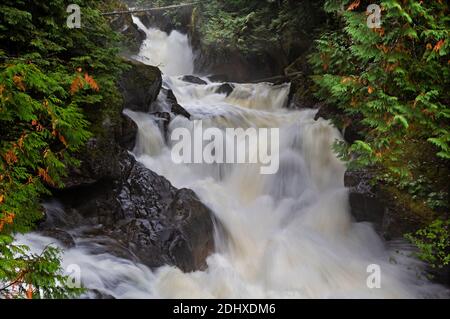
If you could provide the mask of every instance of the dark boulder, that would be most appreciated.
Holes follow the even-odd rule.
[[[383,233],[383,222],[385,215],[386,209],[377,197],[374,189],[370,184],[371,175],[364,171],[346,171],[344,178],[344,185],[349,188],[349,199],[352,215],[357,222],[369,222],[373,224],[378,233]]]
[[[167,264],[176,266],[185,271],[191,271],[202,269],[206,266],[206,257],[213,251],[214,243],[213,234],[214,230],[212,213],[198,198],[193,191],[186,189],[175,189],[168,180],[146,168],[127,152],[123,152],[120,157],[119,179],[104,181],[74,191],[69,190],[64,193],[59,194],[59,199],[63,202],[66,215],[81,216],[81,222],[76,226],[85,225],[94,231],[79,235],[90,238],[89,242],[105,247],[102,251],[96,253],[106,252],[117,256],[143,263],[150,267],[157,267]],[[41,227],[41,231],[52,231],[44,227]],[[71,228],[73,223],[68,223],[66,227]],[[64,226],[60,225],[62,229],[67,230]],[[47,233],[53,237],[52,232]]]
[[[233,85],[228,83],[224,83],[217,88],[215,92],[219,94],[226,94],[226,96],[229,96],[233,91],[234,90],[234,86]]]
[[[167,94],[166,98],[167,100],[170,104],[177,103],[178,103],[178,102],[176,97],[171,89],[169,89],[166,94]]]
[[[155,117],[160,129],[163,133],[163,135],[167,142],[167,139],[168,129],[171,119],[171,114],[168,112],[155,112],[150,114]]]
[[[424,211],[422,216],[413,215],[402,201],[400,193],[396,194],[389,186],[379,183],[373,185],[373,174],[368,170],[358,170],[354,171],[346,171],[344,181],[345,186],[349,188],[349,197],[351,212],[356,221],[365,221],[370,222],[374,225],[375,229],[384,239],[389,240],[397,238],[402,238],[404,234],[416,231],[420,227],[424,225],[432,220],[432,216]]]
[[[124,114],[122,117],[123,118],[120,136],[117,137],[119,144],[122,148],[129,150],[133,150],[135,146],[136,137],[138,132],[138,128],[137,125],[131,118]]]
[[[191,118],[191,114],[187,111],[179,104],[178,103],[177,99],[172,90],[169,89],[167,92],[166,100],[168,101],[169,105],[171,105],[171,112],[176,115],[180,115],[185,117],[189,119]]]
[[[113,137],[109,138],[105,138],[104,136],[95,136],[88,141],[83,149],[77,156],[81,163],[80,167],[73,167],[69,168],[69,173],[68,177],[64,179],[64,188],[67,189],[80,187],[93,184],[104,178],[114,178],[118,176],[118,166],[117,155],[121,148],[119,144],[115,141]],[[110,131],[107,135],[114,135],[114,131]]]
[[[171,111],[173,113],[176,115],[180,115],[185,117],[189,119],[191,118],[191,114],[187,111],[180,105],[176,103],[177,104],[172,104]]]
[[[413,212],[412,207],[407,205],[412,202],[408,195],[403,194],[399,191],[386,185],[380,184],[373,185],[372,181],[372,174],[367,170],[361,170],[359,171],[347,171],[345,175],[345,186],[349,188],[349,200],[352,214],[355,220],[359,222],[370,222],[378,233],[387,241],[404,238],[404,234],[412,233],[432,222],[436,217],[430,209],[424,206],[419,209],[414,206],[417,211]],[[450,266],[440,268],[434,268],[428,267],[425,269],[434,282],[450,286]]]
[[[136,162],[130,155],[124,154],[124,159],[122,163],[122,179],[114,189],[111,198],[115,199],[115,205],[113,213],[116,217],[112,223],[106,226],[113,231],[113,236],[129,248],[142,262],[151,267],[156,267],[166,264],[174,265],[185,271],[193,271],[205,267],[206,257],[213,251],[213,230],[212,213],[206,206],[202,204],[193,191],[186,189],[176,189],[169,181],[144,167],[141,163]]]
[[[194,84],[205,85],[207,84],[207,82],[198,77],[191,75],[186,75],[182,77],[182,81]]]
[[[201,40],[201,36],[194,31],[191,35],[192,43],[195,55],[194,66],[194,73],[199,74],[213,74],[222,75],[221,80],[229,78],[236,82],[245,83],[273,76],[281,73],[286,62],[279,53],[272,50],[263,52],[253,53],[243,53],[238,50],[226,48],[215,45],[206,44]]]
[[[230,77],[228,75],[224,74],[217,74],[209,76],[208,75],[208,79],[213,82],[219,82],[221,83],[230,81]]]
[[[127,60],[128,64],[130,65],[130,69],[125,72],[124,73],[119,82],[119,87],[124,100],[124,108],[127,108],[133,111],[148,112],[152,103],[156,100],[162,85],[162,79],[160,70],[158,68],[133,60]]]

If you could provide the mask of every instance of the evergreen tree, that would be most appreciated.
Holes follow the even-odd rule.
[[[448,249],[450,245],[448,233],[448,191],[450,148],[449,109],[450,97],[450,19],[448,2],[444,1],[392,0],[381,1],[381,26],[372,29],[366,21],[371,18],[365,10],[372,2],[366,1],[328,0],[324,7],[330,15],[331,25],[316,42],[317,49],[310,59],[315,71],[314,79],[317,86],[317,96],[339,110],[337,121],[346,126],[357,120],[361,127],[362,138],[349,145],[342,143],[335,145],[341,157],[353,167],[372,167],[376,173],[376,181],[383,183],[399,196],[404,193],[411,195],[406,200],[412,209],[423,212],[431,210],[431,215],[447,221],[433,222],[432,229],[419,231],[418,235],[431,234],[415,241],[422,249],[438,237],[445,239],[432,245],[426,259],[435,261],[436,266],[449,264]],[[444,236],[434,236],[440,232]],[[434,260],[431,255],[440,257]]]
[[[60,251],[54,247],[48,247],[39,255],[31,253],[27,247],[14,245],[13,238],[15,233],[29,231],[43,215],[40,199],[42,195],[49,193],[49,187],[55,188],[63,186],[62,178],[67,175],[67,167],[78,164],[73,154],[81,148],[90,136],[89,124],[84,115],[84,110],[94,109],[105,103],[119,103],[115,80],[122,67],[117,55],[117,35],[111,29],[98,9],[106,3],[92,0],[52,0],[46,1],[4,0],[0,7],[0,296],[8,298],[57,298],[74,296],[80,293],[81,289],[68,287],[60,265]],[[66,22],[68,15],[65,8],[73,2],[81,7],[81,29],[68,29]]]

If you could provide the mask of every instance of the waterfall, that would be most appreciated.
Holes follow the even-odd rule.
[[[169,36],[164,32],[154,28],[148,29],[145,27],[139,19],[133,16],[133,22],[142,30],[146,33],[146,38],[141,47],[141,52],[137,57],[139,61],[159,67],[164,74],[168,75],[187,74],[191,74],[194,68],[193,59],[193,55],[191,50],[186,50],[189,46],[189,42],[186,36],[175,30]]]
[[[345,165],[336,158],[330,146],[342,136],[329,122],[322,119],[314,120],[315,110],[290,110],[286,108],[290,84],[274,85],[268,83],[248,84],[233,83],[234,90],[229,95],[216,91],[222,83],[213,83],[204,77],[205,85],[184,82],[180,76],[193,73],[193,55],[186,36],[174,31],[169,35],[157,29],[147,29],[137,18],[133,18],[147,36],[138,58],[145,63],[160,66],[164,74],[164,85],[173,90],[178,101],[192,116],[191,120],[178,116],[169,124],[169,135],[175,128],[184,127],[193,131],[192,119],[202,119],[204,127],[214,127],[223,131],[227,128],[280,128],[279,148],[280,152],[279,171],[273,175],[261,175],[256,164],[175,164],[171,158],[172,143],[166,142],[154,118],[150,115],[126,111],[137,124],[139,131],[135,151],[136,158],[148,168],[165,177],[177,188],[185,187],[193,189],[202,201],[211,208],[225,232],[217,232],[214,253],[207,258],[207,270],[185,273],[175,267],[165,266],[153,271],[142,265],[104,253],[94,254],[82,244],[65,252],[64,265],[76,261],[83,270],[83,282],[87,288],[106,292],[115,298],[417,298],[435,296],[441,293],[441,288],[417,277],[414,269],[421,263],[405,254],[399,247],[389,248],[379,237],[369,223],[357,223],[351,218],[347,191],[343,184]],[[367,287],[368,265],[379,265],[381,272],[381,288]],[[32,234],[18,239],[37,249],[48,243],[50,239]]]

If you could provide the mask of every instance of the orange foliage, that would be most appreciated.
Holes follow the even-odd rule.
[[[349,5],[349,8],[348,6],[347,11],[351,11],[359,7],[360,3],[360,0],[357,0],[355,1]]]
[[[64,136],[60,134],[59,133],[59,138],[60,142],[64,144],[64,146],[66,146],[67,148],[68,144]]]
[[[381,27],[382,28],[373,28],[372,30],[376,33],[380,35],[382,37],[383,37],[385,33],[385,29]]]
[[[6,161],[9,165],[11,165],[17,162],[18,160],[17,156],[16,156],[14,148],[13,148],[6,153],[4,157]]]
[[[81,78],[77,77],[76,77],[72,83],[70,88],[70,92],[72,95],[76,94],[79,90],[83,88],[83,84]]]
[[[441,48],[445,42],[445,40],[441,39],[443,40],[441,40],[435,45],[433,50],[436,52],[439,52]]]
[[[26,89],[24,84],[22,80],[23,79],[22,76],[16,75],[13,77],[13,81],[14,83],[20,90],[25,91]]]
[[[93,90],[98,92],[100,88],[99,87],[97,83],[92,76],[90,76],[87,72],[84,74],[84,78],[77,76],[73,81],[71,85],[70,92],[72,95],[76,94],[79,90],[83,88],[86,83],[92,90]],[[81,72],[81,68],[78,68],[77,71]]]
[[[384,45],[376,45],[377,48],[385,53],[385,54],[389,52],[390,49],[386,46]]]
[[[51,178],[48,173],[48,169],[39,168],[38,171],[38,176],[42,178],[42,180],[48,184],[53,185],[54,185],[54,181]]]
[[[99,87],[95,80],[94,81],[93,77],[89,76],[86,72],[84,78],[86,82],[93,90],[98,92],[99,91]]]
[[[33,286],[30,284],[29,284],[27,289],[26,291],[26,295],[27,299],[32,299],[33,297]]]
[[[15,217],[15,215],[14,213],[10,213],[6,212],[4,217],[2,218],[0,218],[0,233],[3,230],[4,226],[8,224],[12,224]]]
[[[36,127],[36,131],[40,132],[44,130],[44,127],[40,124],[39,123],[37,120],[32,120],[32,121],[31,125]]]
[[[22,134],[17,143],[18,146],[21,150],[23,147],[24,141],[27,136],[25,133],[23,134]]]

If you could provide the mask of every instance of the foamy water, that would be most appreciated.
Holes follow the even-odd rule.
[[[192,119],[202,119],[204,127],[229,128],[280,128],[280,168],[276,175],[260,175],[259,164],[174,164],[171,158],[171,142],[167,144],[155,120],[151,115],[126,111],[127,115],[134,119],[139,129],[135,154],[138,160],[150,169],[166,177],[176,187],[187,187],[193,189],[204,203],[209,206],[225,231],[215,233],[215,251],[207,260],[208,268],[204,271],[185,273],[175,267],[165,266],[153,271],[142,265],[104,253],[95,255],[87,242],[78,238],[76,248],[65,250],[64,266],[74,263],[80,265],[83,284],[87,287],[118,298],[417,298],[446,296],[445,289],[417,277],[417,272],[422,266],[420,262],[408,256],[407,247],[403,244],[390,250],[368,223],[355,223],[350,215],[348,193],[343,184],[345,165],[336,158],[331,148],[334,141],[341,139],[340,133],[325,120],[314,121],[315,110],[294,111],[285,109],[289,92],[289,85],[253,84],[234,84],[234,91],[229,95],[215,93],[220,83],[212,83],[205,78],[206,86],[182,82],[180,75],[193,73],[193,55],[186,36],[174,31],[169,35],[157,29],[147,29],[135,17],[134,21],[147,33],[147,39],[142,46],[139,59],[145,63],[160,66],[164,73],[164,84],[172,89],[180,104],[192,114]],[[372,264],[380,265],[381,274],[381,288],[369,288],[366,283],[369,275],[366,268]],[[37,249],[54,240],[31,234],[18,239]],[[192,121],[178,116],[170,123],[169,134],[179,126],[193,130]]]

